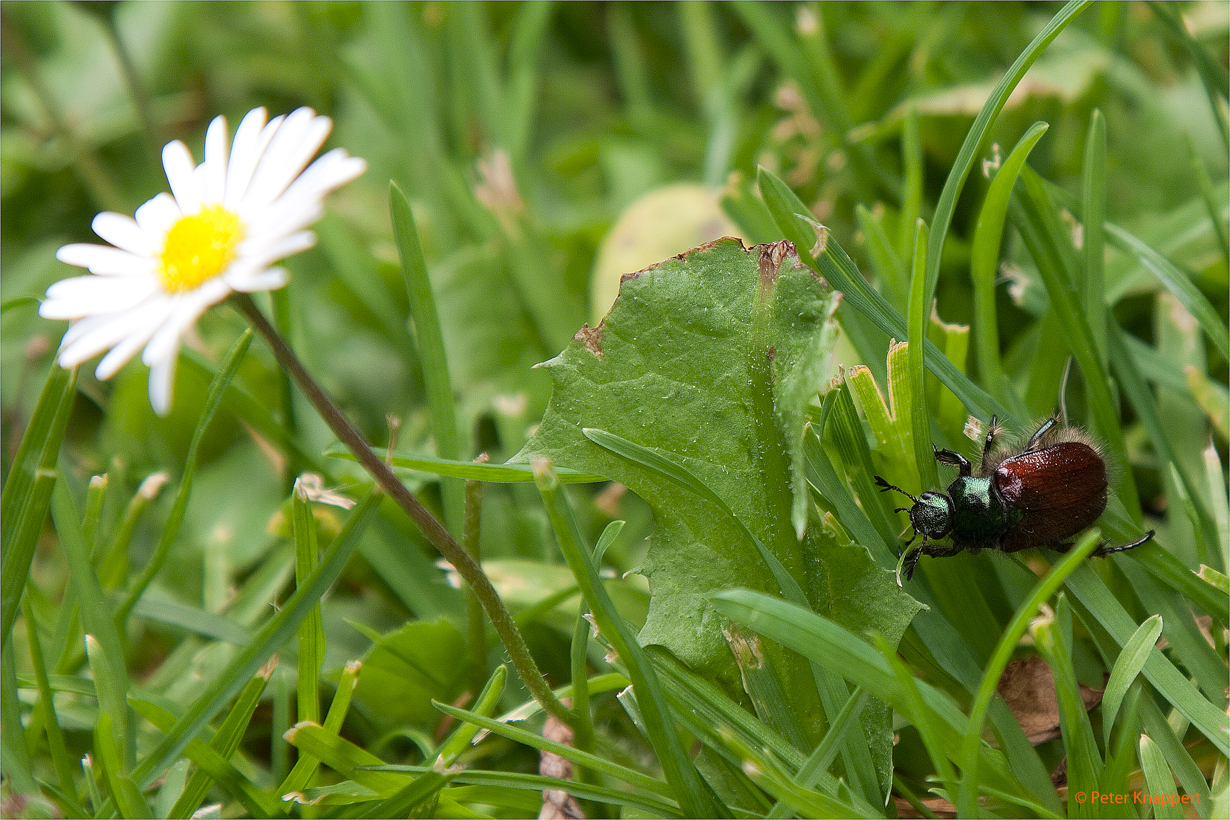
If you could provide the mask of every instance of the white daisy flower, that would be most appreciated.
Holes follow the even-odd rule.
[[[232,293],[276,289],[286,284],[287,273],[273,263],[312,246],[316,235],[306,228],[321,216],[324,195],[363,173],[366,162],[335,148],[308,165],[331,131],[332,121],[305,107],[267,122],[265,108],[252,109],[241,121],[228,154],[228,133],[225,117],[215,117],[206,131],[204,161],[197,166],[185,144],[175,140],[163,148],[163,163],[172,193],[161,193],[137,209],[134,218],[112,212],[99,213],[92,222],[92,230],[111,245],[69,244],[55,253],[62,262],[88,269],[93,275],[65,279],[50,286],[38,312],[45,318],[71,320],[57,356],[61,367],[73,367],[107,350],[95,371],[99,379],[109,379],[144,346],[142,361],[150,367],[150,401],[159,416],[169,411],[175,365],[182,338],[206,309]]]

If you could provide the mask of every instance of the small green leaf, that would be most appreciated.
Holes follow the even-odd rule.
[[[1127,689],[1139,674],[1162,631],[1162,620],[1160,615],[1153,615],[1142,623],[1127,642],[1115,663],[1103,693],[1102,712],[1104,743],[1109,748],[1112,728]]]
[[[1184,812],[1181,807],[1165,801],[1169,798],[1175,796],[1174,780],[1164,757],[1157,745],[1147,734],[1141,734],[1139,742],[1139,756],[1141,768],[1150,797],[1156,797],[1163,801],[1151,806],[1154,817],[1160,820],[1182,820]]]

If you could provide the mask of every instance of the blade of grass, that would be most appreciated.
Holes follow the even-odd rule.
[[[728,590],[711,595],[710,599],[720,612],[832,669],[846,679],[858,681],[868,692],[886,702],[911,720],[915,717],[911,706],[888,663],[875,648],[835,623],[787,602],[747,590]],[[934,724],[941,738],[941,745],[955,762],[968,721],[948,696],[929,684],[918,682],[919,690],[928,711],[937,718]],[[984,743],[979,747],[983,763],[1001,780],[995,784],[1013,790],[1013,782],[1002,754]]]
[[[458,478],[494,483],[533,483],[533,472],[528,465],[479,463],[472,461],[456,461],[423,454],[395,453],[390,462],[392,466]],[[561,468],[560,479],[562,483],[600,483],[608,480],[604,477]],[[355,455],[341,445],[336,445],[324,451],[327,456],[355,462]]]
[[[180,485],[170,514],[163,527],[159,541],[152,555],[116,612],[114,621],[123,632],[133,608],[168,560],[186,510],[198,463],[200,445],[209,426],[253,338],[253,331],[247,328],[234,345],[210,386],[185,459]]]
[[[1136,740],[1141,734],[1140,728],[1139,701],[1144,688],[1142,684],[1132,686],[1123,702],[1122,714],[1119,731],[1115,734],[1113,742],[1107,741],[1105,758],[1106,762],[1098,788],[1101,792],[1125,794],[1130,790],[1129,778],[1136,763]]]
[[[1106,172],[1107,164],[1107,143],[1105,119],[1100,110],[1094,109],[1091,115],[1084,153],[1082,178],[1083,232],[1082,236],[1084,308],[1088,313],[1089,322],[1098,357],[1105,368],[1107,360],[1106,322],[1106,308],[1104,282],[1104,230],[1107,190]]]
[[[1174,792],[1173,779],[1165,760],[1156,743],[1146,734],[1141,734],[1139,741],[1139,758],[1142,772],[1149,792],[1160,798],[1172,796]],[[1182,820],[1184,813],[1180,807],[1168,802],[1159,802],[1152,806],[1153,816],[1159,820]]]
[[[905,698],[910,704],[914,720],[913,724],[919,735],[941,781],[949,794],[955,794],[959,781],[955,771],[945,751],[929,711],[924,704],[913,675],[893,649],[881,639],[875,642],[895,674],[899,686]]]
[[[984,672],[961,743],[960,766],[962,775],[957,803],[959,816],[975,816],[979,783],[978,770],[978,753],[984,722],[1000,680],[1015,648],[1043,603],[1048,600],[1093,551],[1099,542],[1100,534],[1094,531],[1082,538],[1046,576],[1038,582],[1025,602],[1017,610],[1012,620],[1004,631]]]
[[[926,400],[924,355],[923,342],[932,311],[931,302],[925,302],[925,269],[928,235],[926,224],[920,220],[916,226],[907,316],[908,328],[908,341],[906,356],[910,401],[910,421],[913,432],[914,458],[923,486],[937,486],[938,480],[931,436],[930,409]]]
[[[457,787],[450,790],[461,802],[496,803],[495,798],[501,797],[504,789],[528,790],[538,792],[548,788],[566,791],[574,797],[610,806],[638,809],[654,817],[682,817],[676,805],[642,793],[544,776],[514,772],[475,770],[470,769],[458,773],[453,782],[498,787],[498,791],[485,792],[486,800],[478,794],[467,800]],[[428,770],[421,766],[384,766],[381,770],[419,773]],[[542,805],[540,796],[530,811],[535,810]]]
[[[807,762],[801,751],[743,707],[732,700],[729,695],[712,682],[688,668],[670,653],[658,647],[648,647],[647,651],[654,663],[669,697],[679,707],[677,711],[681,720],[690,715],[696,719],[696,733],[698,737],[713,741],[710,745],[721,754],[729,749],[721,740],[722,735],[735,735],[745,746],[762,747],[779,759],[790,769],[798,770]]]
[[[724,633],[739,670],[744,689],[751,701],[755,712],[764,722],[801,750],[806,750],[808,745],[801,726],[789,704],[787,695],[775,670],[765,659],[763,641],[759,636],[749,633],[736,625],[732,625]]]
[[[82,757],[81,765],[85,776],[86,792],[89,798],[89,804],[95,812],[95,816],[100,816],[102,809],[106,806],[98,785],[98,777],[95,771],[93,760],[95,756],[87,754]],[[114,805],[109,810],[108,816],[114,816]]]
[[[341,775],[382,795],[393,795],[407,784],[407,779],[377,768],[385,766],[383,760],[351,742],[312,723],[301,723],[293,727],[287,734],[287,741],[303,754],[311,755]]]
[[[638,790],[669,799],[675,799],[670,786],[647,775],[617,764],[611,761],[545,738],[539,734],[512,725],[508,723],[434,701],[435,708],[448,715],[474,725],[491,733],[539,750],[550,752],[566,759],[578,766],[585,766],[629,785]]]
[[[0,495],[0,519],[5,522],[0,534],[3,556],[0,560],[0,608],[2,612],[0,642],[7,645],[43,523],[47,514],[55,481],[54,470],[75,394],[76,369],[66,370],[53,364],[13,461],[8,478]]]
[[[251,641],[245,645],[215,678],[217,684],[210,689],[210,694],[197,700],[172,728],[166,732],[163,741],[138,765],[132,774],[139,784],[148,785],[179,755],[208,721],[240,690],[245,683],[295,632],[299,624],[329,587],[337,580],[383,495],[374,491],[364,498],[351,512],[346,524],[324,553],[309,579],[292,594],[277,613],[258,630]]]
[[[930,306],[933,301],[939,275],[943,248],[955,211],[957,200],[967,178],[990,135],[992,125],[1007,102],[1010,95],[1035,61],[1067,25],[1090,4],[1090,0],[1070,0],[1035,37],[1014,62],[992,92],[974,120],[949,173],[937,202],[931,230],[931,240],[928,244],[923,305]]]
[[[916,106],[911,105],[904,118],[902,126],[902,162],[904,173],[902,184],[901,205],[899,219],[899,232],[897,245],[902,255],[907,252],[914,237],[914,227],[923,216],[922,209],[925,182],[923,152],[919,124],[919,114]]]
[[[1182,788],[1190,795],[1201,795],[1197,811],[1201,817],[1214,817],[1218,815],[1208,813],[1210,790],[1201,770],[1181,738],[1177,736],[1153,698],[1142,697],[1140,706],[1142,715],[1143,733],[1148,735],[1157,745],[1174,777]]]
[[[500,698],[503,693],[507,675],[507,667],[501,664],[496,669],[476,699],[472,711],[485,717],[490,717],[498,707]],[[468,723],[462,722],[439,747],[438,756],[444,766],[451,766],[470,744],[478,732],[478,728]]]
[[[1227,230],[1224,224],[1225,219],[1223,209],[1218,204],[1212,180],[1208,170],[1197,152],[1194,144],[1189,134],[1185,134],[1187,147],[1191,160],[1191,169],[1192,177],[1196,180],[1200,195],[1203,200],[1225,261],[1230,262],[1230,239],[1227,235]]]
[[[23,794],[38,793],[38,785],[33,774],[30,752],[23,729],[20,700],[18,696],[15,652],[11,643],[6,642],[0,650],[0,734],[0,762],[2,762],[4,775],[12,781],[14,790]]]
[[[1217,543],[1220,539],[1216,524],[1203,502],[1203,496],[1181,460],[1176,457],[1167,426],[1162,419],[1155,395],[1146,385],[1140,374],[1130,348],[1125,342],[1129,337],[1117,323],[1112,321],[1108,328],[1108,340],[1112,364],[1123,393],[1147,433],[1159,459],[1170,466],[1179,476],[1197,513],[1196,525],[1207,543]],[[1207,612],[1217,615],[1224,622],[1228,616],[1228,604],[1224,596],[1213,595],[1206,585],[1201,584],[1171,554],[1159,549],[1145,549],[1137,558],[1160,580],[1180,591]]]
[[[1225,712],[1204,698],[1190,681],[1159,651],[1153,648],[1143,666],[1143,674],[1165,699],[1181,713],[1224,754],[1230,755],[1230,720]],[[1067,579],[1066,588],[1088,613],[1101,624],[1119,646],[1125,646],[1137,628],[1136,624],[1089,566],[1079,566]],[[1081,612],[1082,621],[1089,621]]]
[[[107,785],[122,818],[150,818],[152,813],[140,790],[126,773],[122,744],[125,734],[122,728],[114,726],[111,713],[104,709],[100,709],[94,731],[94,750],[102,764]],[[126,707],[121,714],[121,720],[126,717],[127,711]]]
[[[180,751],[219,786],[241,803],[251,817],[284,817],[286,813],[278,799],[256,786],[239,772],[226,758],[199,738],[194,737]],[[167,736],[174,731],[177,724],[176,717],[156,704],[132,696],[130,703],[135,711]]]
[[[1183,742],[1175,733],[1160,709],[1156,698],[1151,695],[1137,699],[1141,726],[1144,732],[1154,738],[1183,789],[1190,794],[1207,793],[1208,787],[1200,768]],[[1105,664],[1109,667],[1121,652],[1121,644],[1088,611],[1079,600],[1074,598],[1073,604]],[[1202,817],[1208,817],[1207,801],[1198,809]],[[1184,732],[1189,723],[1184,719]],[[1172,710],[1173,715],[1182,716]]]
[[[99,709],[109,714],[118,747],[124,754],[114,762],[121,765],[128,762],[130,733],[126,697],[130,684],[125,663],[124,647],[111,614],[111,610],[92,567],[89,552],[69,490],[63,481],[58,481],[52,495],[52,513],[58,535],[69,565],[70,581],[79,604],[86,635],[87,658],[98,689]],[[128,768],[124,767],[115,771],[116,776],[128,777]],[[91,647],[95,655],[90,656]]]
[[[92,563],[97,564],[100,557],[100,536],[99,532],[104,500],[109,480],[106,474],[92,476],[87,489],[85,510],[82,521],[82,533],[85,540],[90,549]]]
[[[770,794],[785,809],[785,813],[801,817],[873,818],[881,816],[879,811],[868,804],[855,798],[851,788],[845,782],[837,781],[831,790],[802,788],[772,759],[763,754],[762,750],[751,747],[742,747],[737,738],[732,738],[731,743],[744,761],[744,768],[753,783]]]
[[[843,307],[848,304],[884,332],[897,339],[909,338],[906,319],[880,294],[871,288],[850,258],[835,240],[823,230],[817,257],[810,250],[817,242],[816,226],[806,207],[786,184],[766,169],[759,168],[758,179],[761,194],[782,235],[794,243],[801,262],[813,268],[835,288],[843,293]],[[1008,411],[955,367],[930,340],[924,340],[926,366],[973,412],[983,417],[996,414],[1008,419]]]
[[[1106,372],[1099,359],[1085,309],[1077,297],[1074,254],[1068,236],[1058,221],[1057,210],[1047,194],[1040,177],[1027,167],[1022,170],[1021,195],[1014,198],[1010,208],[1015,223],[1045,283],[1051,306],[1068,341],[1068,345],[1080,366],[1094,426],[1117,463],[1128,463],[1116,405],[1109,390]],[[1131,472],[1126,470],[1119,478],[1119,496],[1136,521],[1140,520],[1139,502]]]
[[[875,215],[860,203],[855,208],[855,217],[864,238],[865,247],[874,272],[880,282],[881,289],[892,304],[900,310],[906,306],[908,299],[908,287],[909,275],[902,260],[893,246],[884,227],[882,213]]]
[[[1111,245],[1128,254],[1157,277],[1159,281],[1196,319],[1202,330],[1223,357],[1230,357],[1230,329],[1220,318],[1216,310],[1192,280],[1192,276],[1181,269],[1153,246],[1116,224],[1107,222],[1105,226],[1105,234]],[[1082,217],[1080,202],[1063,190],[1044,180],[1040,180],[1043,188],[1056,203]],[[1035,174],[1026,167],[1024,174],[1027,178]]]
[[[1061,733],[1067,758],[1069,784],[1070,790],[1088,793],[1096,790],[1101,780],[1104,767],[1086,709],[1080,693],[1072,660],[1072,621],[1071,608],[1065,595],[1058,593],[1053,618],[1041,618],[1035,629],[1036,644],[1040,653],[1052,669],[1059,710]],[[1088,807],[1093,813],[1103,815],[1116,810],[1098,802]]]
[[[362,664],[358,661],[350,661],[344,667],[333,699],[323,725],[324,731],[339,735],[357,682],[358,674]],[[277,788],[276,794],[280,796],[293,792],[303,792],[319,767],[319,760],[308,753],[301,753],[294,767]]]
[[[409,817],[433,813],[436,806],[435,802],[441,789],[447,786],[453,778],[453,774],[434,770],[428,770],[385,800],[373,803],[357,816],[365,818],[378,818]]]
[[[1174,37],[1189,54],[1196,66],[1210,104],[1212,117],[1218,126],[1225,148],[1230,148],[1230,129],[1227,125],[1224,104],[1224,100],[1230,93],[1230,75],[1210,53],[1195,39],[1180,15],[1175,9],[1164,3],[1149,2],[1149,6],[1157,16],[1169,29]]]
[[[298,722],[320,722],[319,678],[325,655],[325,638],[320,604],[318,600],[298,627],[298,637],[296,699]],[[316,528],[317,524],[301,480],[296,480],[292,498],[292,533],[295,545],[295,584],[297,588],[306,582],[317,562],[318,553]]]
[[[1223,357],[1230,357],[1230,333],[1225,322],[1220,319],[1214,307],[1194,283],[1190,275],[1182,271],[1172,262],[1149,245],[1115,224],[1106,223],[1106,234],[1113,244],[1136,257],[1145,268],[1154,274],[1165,288],[1193,315],[1208,338]]]
[[[439,456],[455,461],[462,457],[462,444],[456,416],[454,394],[442,329],[415,222],[408,200],[396,183],[390,183],[390,205],[393,228],[408,296],[425,386],[433,436]],[[455,535],[460,535],[464,514],[464,487],[461,481],[445,479],[441,484],[446,522]]]
[[[31,663],[39,694],[38,705],[42,712],[44,730],[47,736],[49,751],[57,777],[59,790],[67,796],[75,792],[73,777],[73,764],[70,760],[63,733],[56,713],[53,694],[48,677],[33,609],[27,605],[24,614]],[[6,691],[5,696],[10,697],[16,694]]]
[[[1140,673],[1151,649],[1161,634],[1162,620],[1159,615],[1154,615],[1141,623],[1124,646],[1112,669],[1103,693],[1102,704],[1102,713],[1104,744],[1109,749],[1112,728],[1120,707],[1129,687]]]
[[[1004,225],[1013,187],[1028,156],[1049,127],[1047,123],[1037,122],[1020,138],[990,182],[983,205],[979,212],[971,248],[970,266],[976,317],[973,325],[979,373],[982,383],[990,388],[993,394],[1012,407],[1017,417],[1023,418],[1029,415],[1019,394],[1009,382],[1002,365],[995,295],[995,282],[998,272],[998,260]]]
[[[545,460],[538,459],[534,465],[536,483],[542,496],[559,545],[582,591],[599,628],[607,638],[627,669],[642,712],[649,742],[654,747],[666,778],[686,815],[699,817],[724,817],[729,812],[696,770],[671,722],[664,691],[648,659],[631,628],[617,612],[593,564],[570,508],[560,492],[558,480]]]
[[[208,745],[224,760],[228,760],[236,752],[273,671],[271,665],[267,664],[251,679],[240,693],[229,713]],[[198,769],[189,780],[179,798],[168,813],[167,818],[188,818],[200,806],[213,782],[211,775],[203,769]]]

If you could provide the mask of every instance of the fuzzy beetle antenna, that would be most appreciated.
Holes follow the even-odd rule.
[[[1062,375],[1059,393],[1059,410],[1058,415],[1064,426],[1068,425],[1068,418],[1066,402],[1066,390],[1072,364],[1073,358],[1070,354],[1066,359],[1064,370]]]
[[[889,484],[886,480],[879,476],[874,476],[875,484],[879,487],[881,492],[893,490],[901,493],[917,504],[918,498],[895,485]],[[897,508],[894,512],[899,512],[904,511],[909,512],[909,508]]]

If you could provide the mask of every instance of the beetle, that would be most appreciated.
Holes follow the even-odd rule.
[[[1044,421],[1023,446],[992,449],[1000,429],[992,416],[977,471],[964,456],[947,449],[933,448],[937,462],[958,467],[959,475],[944,492],[928,491],[916,497],[878,476],[873,477],[881,491],[897,490],[914,502],[911,508],[896,508],[907,513],[916,536],[922,535],[922,544],[906,552],[902,560],[906,580],[911,578],[920,556],[947,557],[965,551],[998,550],[1008,554],[1037,546],[1065,553],[1073,545],[1068,539],[1090,526],[1105,511],[1108,485],[1106,463],[1088,435],[1078,428],[1060,424],[1055,416]],[[1103,542],[1091,555],[1103,556],[1132,549],[1154,537],[1152,529],[1139,540],[1119,547]],[[948,536],[951,546],[932,546],[929,540]]]

